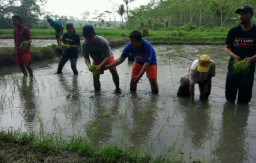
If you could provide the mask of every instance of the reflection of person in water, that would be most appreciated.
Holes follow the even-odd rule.
[[[24,76],[22,81],[22,85],[19,86],[19,90],[22,106],[24,115],[23,116],[26,123],[27,123],[26,126],[32,126],[32,124],[34,121],[36,114],[36,109],[37,105],[36,104],[35,97],[34,93],[33,86],[34,83],[33,78],[27,78]]]
[[[98,98],[92,98],[90,102],[92,103],[95,112],[94,117],[88,124],[86,127],[87,136],[91,139],[90,140],[97,144],[101,142],[105,143],[106,142],[111,138],[113,123],[114,122],[117,115],[120,103],[120,101],[122,97],[118,96],[110,97],[110,99],[103,99],[101,95],[100,95],[96,97]]]
[[[200,105],[197,105],[195,109],[189,109],[185,111],[185,123],[189,131],[188,132],[189,136],[191,136],[191,140],[193,145],[197,148],[203,147],[202,146],[203,144],[209,131],[210,123],[210,105],[207,104],[209,103],[200,103]],[[187,102],[185,105],[187,106]]]
[[[143,143],[143,141],[147,140],[148,136],[148,135],[151,131],[151,130],[154,125],[156,111],[158,110],[157,107],[158,96],[152,96],[151,99],[147,100],[150,102],[146,103],[144,101],[146,99],[140,99],[136,97],[138,96],[134,96],[132,100],[131,98],[132,103],[133,119],[133,128],[131,129],[130,140],[133,144],[134,145],[139,145]],[[144,100],[143,101],[139,101],[142,100]]]
[[[60,82],[67,94],[66,97],[68,99],[75,99],[79,98],[79,92],[78,85],[77,76],[73,76],[72,80],[72,84],[70,85],[68,85],[68,83],[66,79],[67,78],[63,76],[59,76],[59,78]]]
[[[222,118],[222,127],[220,132],[221,134],[215,152],[214,152],[216,156],[217,160],[216,162],[243,162],[243,156],[245,156],[244,150],[245,148],[244,146],[245,142],[245,130],[247,126],[247,123],[249,111],[249,106],[247,105],[238,105],[230,104],[226,103],[224,107]]]

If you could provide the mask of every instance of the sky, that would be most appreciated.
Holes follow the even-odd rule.
[[[82,18],[81,14],[86,11],[90,12],[92,17],[95,10],[98,10],[99,12],[100,13],[105,11],[108,10],[112,12],[118,8],[118,5],[124,4],[123,0],[48,0],[46,5],[44,7],[45,12],[49,12],[54,15],[67,16],[71,16],[76,17],[80,19]],[[141,6],[139,5],[144,5],[148,4],[151,0],[136,0],[129,4],[129,8],[131,9]],[[120,16],[119,16],[116,12],[116,18],[118,21]],[[115,19],[112,16],[111,19]]]

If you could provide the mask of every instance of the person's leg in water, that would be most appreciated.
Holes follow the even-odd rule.
[[[57,45],[60,46],[61,44],[61,38],[59,34],[59,32],[58,34],[56,31],[55,36],[57,43]]]
[[[57,70],[57,74],[61,74],[62,72],[62,70],[64,66],[68,60],[69,58],[62,56],[59,62]]]
[[[30,76],[33,76],[33,71],[30,65],[29,63],[29,65],[25,65],[26,68]]]
[[[19,66],[20,64],[20,68],[22,72],[24,75],[24,76],[28,76],[28,74],[31,76],[33,76],[33,72],[31,66],[30,67],[31,61],[30,63],[31,57],[30,59],[30,54],[24,54],[26,55],[22,55],[18,56],[18,62],[16,59],[16,62],[20,63]]]
[[[158,94],[159,90],[158,86],[157,79],[150,79],[149,77],[149,81],[151,86],[151,90],[153,94]]]
[[[249,72],[246,74],[241,74],[241,82],[239,88],[238,94],[238,98],[237,103],[240,104],[248,104],[250,101],[252,97],[252,91],[254,80],[254,72]]]
[[[236,99],[238,88],[240,84],[241,80],[239,75],[238,74],[233,72],[229,70],[228,70],[226,78],[225,93],[226,100],[229,102],[234,103]]]
[[[28,74],[24,64],[20,64],[19,66],[24,76],[28,76]]]
[[[77,65],[76,67],[77,63],[77,58],[70,58],[71,68],[74,74],[74,75],[78,75],[78,74]]]
[[[119,86],[119,77],[116,67],[113,67],[108,70],[111,72],[113,81],[116,87],[115,93],[116,92],[117,93],[121,93],[121,90]],[[114,56],[110,57],[107,63],[108,64],[110,64],[114,62],[114,57],[112,57]]]
[[[133,65],[131,77],[130,84],[130,89],[131,93],[136,93],[137,89],[137,85],[138,81],[136,82],[134,82],[134,77],[138,75],[142,67],[142,66],[135,62],[134,61]]]
[[[93,81],[94,87],[96,91],[100,91],[101,87],[100,78],[100,71],[95,71],[97,72],[93,72]]]
[[[180,80],[180,85],[177,92],[177,96],[180,97],[190,97],[189,86],[190,86],[189,81],[189,77],[188,73],[187,73],[183,75]]]
[[[116,67],[113,67],[108,70],[111,72],[113,81],[116,87],[115,93],[116,92],[117,93],[121,93],[121,90],[119,86],[119,77],[118,73],[116,69]]]
[[[211,91],[211,78],[205,81],[197,83],[199,84],[200,97],[200,101],[207,101]]]
[[[159,91],[157,79],[157,65],[149,65],[146,69],[146,73],[147,77],[149,80],[151,88],[152,93],[154,94],[158,94]]]

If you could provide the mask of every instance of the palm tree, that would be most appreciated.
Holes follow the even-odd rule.
[[[121,16],[122,26],[123,24],[123,15],[125,12],[124,5],[120,5],[117,11],[117,13]]]
[[[123,0],[126,6],[127,22],[127,25],[129,29],[129,24],[128,26],[129,20],[129,5],[128,4],[136,0]]]

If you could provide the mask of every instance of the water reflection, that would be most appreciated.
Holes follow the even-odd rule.
[[[224,104],[224,108],[222,116],[222,125],[220,138],[216,148],[215,154],[217,157],[217,162],[243,162],[246,157],[245,144],[245,139],[246,135],[245,131],[247,126],[247,122],[249,113],[249,105],[237,105],[229,103]]]
[[[111,97],[110,98],[100,94],[101,93],[96,91],[95,93],[95,97],[92,97],[90,101],[90,105],[92,106],[88,109],[96,109],[92,111],[95,113],[93,115],[86,126],[86,132],[89,139],[90,140],[96,144],[101,144],[101,142],[107,142],[112,136],[113,123],[115,122],[117,117],[118,109],[120,106],[121,96],[115,95]]]
[[[153,95],[148,98],[150,99],[140,98],[136,95],[138,94],[135,94],[131,96],[132,108],[133,127],[131,130],[130,136],[130,140],[132,144],[138,146],[146,141],[147,138],[149,138],[149,134],[151,131],[154,125],[156,114],[156,113],[158,109],[157,102],[159,100],[157,95]]]
[[[25,121],[25,126],[32,127],[35,120],[37,109],[37,105],[35,100],[34,87],[34,82],[35,82],[34,78],[25,76],[22,79],[22,84],[18,86],[19,93],[21,101],[21,106],[23,110],[23,114],[22,114]]]
[[[184,123],[185,121],[185,127],[186,131],[191,138],[191,141],[195,148],[202,148],[205,141],[207,137],[207,135],[210,131],[210,122],[211,118],[210,117],[210,113],[211,107],[208,102],[202,102],[190,108],[185,112]]]
[[[70,79],[67,80],[66,78],[67,78],[66,76],[62,75],[58,75],[60,76],[58,77],[60,82],[60,86],[61,84],[62,86],[63,87],[66,94],[66,98],[68,99],[77,100],[79,99],[79,95],[78,82],[78,76],[76,75],[72,76],[71,86],[70,84],[69,86],[70,80]],[[70,78],[70,76],[68,77],[69,78]]]
[[[81,118],[82,114],[82,109],[79,92],[78,81],[78,77],[77,75],[67,76],[63,75],[59,75],[58,78],[60,82],[60,84],[63,88],[64,89],[64,93],[66,100],[66,110],[68,110],[63,112],[67,113],[65,115],[68,120],[72,123],[72,126],[75,125],[75,122],[79,122]],[[64,109],[65,111],[65,107],[64,105]]]

